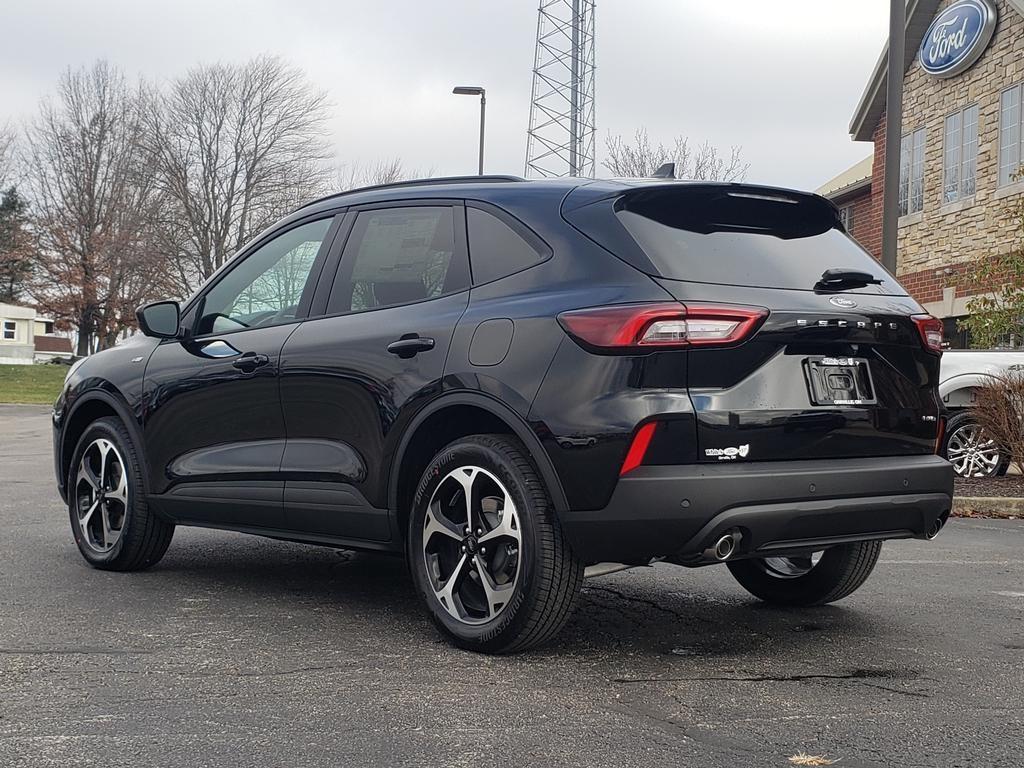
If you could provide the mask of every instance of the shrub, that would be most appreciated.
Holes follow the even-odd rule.
[[[978,389],[976,400],[972,410],[985,438],[993,440],[1010,457],[1016,466],[1024,471],[1022,464],[1024,460],[1024,372],[1011,371],[1001,376],[991,376],[987,383]]]

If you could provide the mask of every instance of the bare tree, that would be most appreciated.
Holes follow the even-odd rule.
[[[147,159],[163,201],[157,229],[159,245],[169,267],[168,275],[178,296],[188,295],[247,241],[286,212],[324,191],[331,172],[325,164],[328,154],[324,133],[328,107],[325,94],[312,88],[301,71],[274,57],[260,57],[241,65],[221,64],[199,66],[172,83],[166,91],[151,90],[146,101],[144,143]]]
[[[423,173],[418,169],[407,170],[401,158],[396,157],[388,159],[380,159],[365,166],[358,163],[346,164],[338,169],[337,178],[337,188],[344,191],[362,187],[386,184],[413,179],[425,178],[431,176],[434,172],[432,168]]]
[[[728,158],[720,156],[718,150],[706,141],[693,151],[686,137],[678,136],[668,148],[660,142],[655,146],[644,127],[635,132],[632,142],[627,141],[622,135],[609,135],[606,141],[607,159],[602,163],[615,177],[650,177],[662,164],[675,162],[676,178],[715,181],[743,181],[750,165],[742,161],[740,148],[732,147]]]
[[[135,321],[130,309],[147,298],[156,268],[148,248],[147,228],[154,202],[149,174],[142,172],[138,147],[140,130],[138,94],[127,86],[123,74],[102,60],[90,68],[65,72],[59,81],[56,101],[43,101],[39,115],[26,130],[26,182],[33,208],[33,228],[36,235],[32,297],[40,307],[78,330],[78,354],[83,355],[113,343],[118,333]]]
[[[16,135],[15,129],[10,124],[0,126],[0,189],[7,189],[14,181],[14,170]]]

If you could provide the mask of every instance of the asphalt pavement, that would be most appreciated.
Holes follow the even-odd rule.
[[[0,767],[17,766],[499,766],[789,766],[799,753],[826,757],[840,766],[1018,766],[1024,763],[1024,521],[953,520],[935,542],[888,542],[873,577],[856,594],[833,606],[795,611],[763,607],[737,586],[723,567],[690,570],[660,565],[588,580],[575,617],[555,644],[528,654],[493,659],[453,649],[436,634],[416,600],[404,564],[395,558],[301,546],[225,532],[180,528],[164,561],[146,573],[120,574],[91,570],[80,558],[52,477],[48,408],[0,405]]]

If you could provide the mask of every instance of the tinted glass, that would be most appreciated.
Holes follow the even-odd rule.
[[[644,193],[619,202],[616,215],[664,277],[697,282],[758,287],[812,290],[826,269],[843,268],[864,271],[883,281],[881,286],[871,285],[855,290],[863,292],[904,293],[877,261],[841,230],[837,214],[830,204],[818,197],[799,195],[792,198],[772,198],[742,193],[691,193],[673,191]]]
[[[516,272],[540,262],[544,257],[507,224],[495,216],[482,210],[470,207],[466,209],[470,255],[472,266],[474,283],[478,284],[485,283]]]
[[[356,312],[432,299],[467,288],[469,283],[467,265],[457,253],[454,235],[454,215],[452,207],[408,207],[359,212],[343,255],[338,276],[332,289],[328,307],[328,313]]]
[[[331,219],[323,219],[296,227],[275,238],[251,254],[216,283],[203,300],[201,317],[197,327],[197,333],[221,333],[288,322],[294,319],[308,278],[318,252],[330,226]]]

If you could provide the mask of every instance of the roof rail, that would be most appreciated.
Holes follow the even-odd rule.
[[[461,176],[441,177],[407,180],[366,186],[343,191],[324,196],[303,205],[297,211],[328,200],[347,195],[381,189],[398,188],[412,186],[430,186],[454,184],[468,184],[481,182],[488,183],[525,182],[524,178],[512,175],[474,175],[472,176]]]

